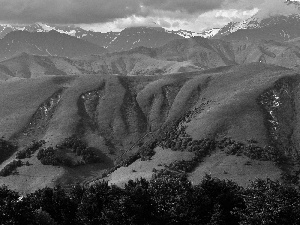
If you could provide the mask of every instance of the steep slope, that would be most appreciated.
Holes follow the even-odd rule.
[[[239,64],[245,64],[253,62],[259,62],[267,64],[272,64],[289,68],[299,69],[300,61],[300,49],[297,43],[297,41],[293,41],[285,43],[274,41],[259,41],[255,42],[243,41],[232,41],[232,48],[234,52],[235,57],[235,61]]]
[[[208,38],[212,37],[216,35],[220,29],[218,28],[209,29],[199,33],[186,30],[182,30],[172,31],[159,27],[132,27],[126,28],[119,32],[108,32],[106,33],[96,32],[89,30],[85,30],[79,27],[74,26],[46,24],[40,23],[34,23],[36,24],[24,25],[4,24],[0,25],[0,38],[2,38],[9,33],[13,31],[43,32],[56,31],[60,33],[65,34],[85,40],[103,47],[112,52],[117,51],[124,51],[135,48],[141,46],[149,47],[153,48],[155,47],[159,47],[175,39],[190,38],[197,36]]]
[[[261,40],[261,39],[265,40],[286,41],[296,38],[300,36],[299,29],[299,23],[300,19],[299,15],[292,15],[290,16],[276,16],[262,20],[258,26],[258,27],[242,29],[233,28],[237,30],[229,34],[225,32],[226,36],[222,37],[218,35],[215,36],[215,38],[220,38],[227,40]]]
[[[268,10],[265,9],[258,12],[253,16],[241,22],[231,22],[226,25],[219,30],[213,37],[218,39],[221,38],[225,40],[249,40],[253,41],[258,40],[262,40],[287,41],[296,38],[300,36],[299,27],[300,17],[299,2],[295,1],[289,1],[283,2],[282,0],[282,9],[280,12],[276,11],[272,11],[272,7]]]
[[[104,46],[108,51],[112,52],[121,51],[125,51],[136,47],[143,46],[153,48],[161,46],[167,43],[171,40],[185,38],[180,35],[174,32],[169,32],[162,28],[156,27],[129,27],[131,28],[126,28],[120,32],[102,33],[95,33],[88,35],[84,36],[83,39],[87,40],[92,43],[96,44],[100,46]]]
[[[19,31],[38,32],[42,32],[57,31],[57,32],[80,38],[84,36],[88,35],[88,31],[82,29],[78,27],[67,25],[69,26],[59,25],[53,25],[41,23],[36,23],[32,24],[23,24],[25,25],[19,24],[0,24],[0,38],[6,37],[5,36],[9,33],[15,31]]]
[[[4,37],[9,33],[15,31],[27,31],[33,33],[49,33],[50,31],[54,31],[81,39],[105,48],[106,49],[111,52],[118,51],[123,51],[131,49],[135,47],[141,46],[152,47],[158,47],[163,45],[172,40],[177,39],[194,36],[192,35],[196,34],[191,32],[185,31],[168,31],[163,28],[157,27],[133,27],[127,28],[119,32],[110,32],[104,33],[85,30],[81,28],[74,26],[55,25],[39,23],[37,23],[30,25],[16,25],[10,24],[4,25],[0,25],[0,38]]]

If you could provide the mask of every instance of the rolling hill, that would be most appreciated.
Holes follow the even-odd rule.
[[[226,66],[240,65],[258,62],[266,64],[272,64],[298,70],[300,61],[300,45],[297,39],[288,42],[268,41],[237,41],[211,40],[199,37],[195,37],[188,39],[180,39],[174,40],[161,47],[155,48],[139,47],[126,51],[98,55],[80,56],[72,58],[53,56],[49,56],[31,55],[26,53],[22,53],[12,58],[0,62],[1,80],[6,80],[15,77],[28,78],[49,75],[77,75],[84,74],[129,75],[136,76],[169,74],[173,73],[197,71],[205,69],[211,69]]]
[[[113,168],[113,162],[117,163],[143,152],[149,144],[156,146],[147,161],[133,157],[128,165],[132,164],[129,170],[125,167],[117,170],[107,178],[113,183],[120,184],[132,177],[151,177],[155,169],[171,168],[160,163],[158,158],[168,157],[170,165],[178,162],[178,158],[184,157],[195,168],[187,174],[195,184],[207,173],[213,173],[218,177],[232,179],[243,185],[256,177],[279,179],[281,172],[293,172],[293,168],[277,167],[272,155],[284,157],[290,162],[297,162],[297,149],[299,144],[298,119],[297,114],[299,77],[296,72],[287,68],[259,63],[251,63],[245,65],[229,66],[211,70],[152,76],[73,75],[47,76],[28,79],[1,81],[0,88],[2,106],[0,112],[1,135],[17,144],[20,151],[33,140],[46,140],[45,146],[57,146],[67,138],[77,135],[102,159],[101,163],[81,165],[75,167],[42,165],[35,154],[23,161],[28,161],[28,166],[22,166],[17,169],[18,174],[2,177],[0,181],[12,188],[28,192],[47,185],[61,184],[66,185],[78,182],[89,183],[102,176],[104,169]],[[214,142],[209,142],[211,152],[205,154],[204,163],[192,164],[198,148],[194,148],[194,143],[204,143],[211,140],[217,141],[219,147],[212,147]],[[76,161],[75,155],[66,148],[61,148],[60,152],[63,156]],[[185,156],[167,151],[171,149],[194,153]],[[248,146],[238,154],[234,153],[234,146]],[[3,162],[0,170],[17,156],[14,154]],[[266,158],[258,154],[263,149],[269,152]],[[181,147],[185,141],[187,147]],[[258,152],[251,152],[252,147]],[[225,142],[225,149],[221,148]],[[165,134],[168,138],[164,139]]]
[[[158,48],[150,48],[140,47],[128,51],[117,53],[115,54],[121,54],[125,55],[130,54],[137,54],[135,53],[146,55],[155,59],[167,61],[189,62],[198,67],[204,69],[215,68],[223,66],[239,65],[259,62],[267,64],[272,64],[289,68],[297,69],[299,64],[299,54],[300,56],[299,40],[295,39],[288,42],[270,41],[261,40],[259,41],[227,41],[215,39],[207,39],[200,37],[196,37],[188,39],[180,39],[172,41],[165,45]]]
[[[26,53],[22,53],[10,59],[0,62],[0,69],[1,73],[0,80],[6,80],[14,77],[25,78],[30,78],[53,75],[73,75],[90,74],[117,75],[115,74],[124,75],[142,76],[147,75],[157,75],[181,72],[185,72],[201,70],[203,68],[195,66],[193,63],[186,61],[180,62],[174,61],[160,60],[138,53],[126,53],[86,56],[70,59],[65,57],[49,56],[31,55]]]
[[[198,184],[207,173],[219,178],[231,179],[244,186],[257,177],[290,182],[291,178],[299,183],[299,163],[298,150],[300,143],[298,124],[300,43],[296,33],[287,39],[263,40],[273,27],[281,25],[282,17],[277,17],[262,26],[252,22],[247,23],[252,28],[236,30],[217,39],[207,39],[202,37],[184,38],[168,34],[162,28],[128,28],[118,34],[113,34],[106,49],[72,36],[72,26],[64,33],[51,30],[38,32],[16,31],[7,34],[0,42],[0,54],[3,59],[0,63],[0,136],[19,147],[17,151],[0,154],[0,174],[22,155],[20,166],[7,176],[1,177],[0,183],[22,192],[31,192],[42,187],[60,184],[66,187],[76,183],[88,185],[103,179],[112,184],[123,186],[128,180],[143,177],[147,179],[163,174],[186,175],[193,184]],[[256,38],[232,37],[243,32],[257,32],[261,35]],[[286,22],[296,20],[296,16],[287,18]]]

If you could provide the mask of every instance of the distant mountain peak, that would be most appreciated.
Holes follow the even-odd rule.
[[[107,52],[104,48],[91,43],[81,39],[64,34],[58,32],[54,30],[47,32],[31,32],[24,30],[18,30],[10,32],[4,38],[0,39],[0,60],[4,60],[17,55],[23,52],[36,55],[40,55],[61,56],[70,58],[75,57],[83,56],[93,54],[102,54]]]
[[[251,17],[240,22],[231,22],[221,28],[214,38],[223,38],[227,40],[257,40],[262,39],[282,41],[286,41],[300,36],[300,0],[298,1],[275,1],[268,5],[264,5],[256,14]]]

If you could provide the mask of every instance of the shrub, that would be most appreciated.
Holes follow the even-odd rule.
[[[20,199],[20,195],[16,192],[9,190],[7,187],[3,186],[1,187],[0,188],[0,224],[6,225],[11,224],[19,225],[26,224],[38,224],[40,223],[36,223],[35,216],[35,211],[28,202],[26,198]]]
[[[269,180],[257,180],[248,187],[243,194],[246,206],[244,209],[240,209],[236,212],[240,218],[240,224],[272,224],[281,225],[300,224],[300,193],[295,187],[289,186],[284,185],[278,182],[273,181]]]
[[[48,148],[40,150],[37,155],[37,159],[40,160],[43,165],[52,165],[57,166],[62,164],[62,159],[57,156],[57,150],[56,150],[52,147],[48,147]]]
[[[22,150],[18,152],[17,151],[16,157],[17,159],[21,159],[30,158],[32,154],[33,154],[41,147],[45,144],[45,141],[43,140],[39,140],[41,141],[33,141],[30,145],[26,147]]]
[[[92,148],[87,147],[87,144],[83,141],[79,139],[76,135],[74,135],[70,137],[65,139],[61,144],[57,145],[57,148],[60,149],[68,149],[70,150],[78,156],[82,156],[82,158],[85,164],[93,163],[97,163],[101,162],[101,160],[99,156],[95,154],[95,153],[92,149]]]
[[[17,150],[17,146],[12,143],[9,141],[5,140],[2,138],[0,138],[0,163],[4,161],[5,160]]]
[[[82,156],[83,161],[87,164],[92,163],[98,163],[102,161],[100,157],[94,153],[94,151],[90,148],[85,148],[82,152],[81,154]]]
[[[43,165],[63,166],[71,167],[75,165],[74,164],[71,159],[68,158],[63,156],[58,155],[58,150],[53,148],[54,147],[49,147],[45,149],[42,149],[39,151],[37,156],[38,160],[40,160]]]
[[[75,135],[72,136],[67,138],[60,144],[56,146],[58,147],[56,148],[61,149],[69,149],[73,152],[80,156],[85,149],[87,148],[87,144],[81,140]]]
[[[43,165],[65,166],[69,167],[78,166],[85,164],[93,163],[97,163],[101,162],[101,160],[99,156],[95,154],[91,147],[89,148],[84,144],[76,138],[69,138],[60,145],[58,145],[56,149],[52,147],[49,147],[45,149],[41,149],[38,154],[37,156],[38,160],[40,160]],[[74,162],[69,158],[60,154],[59,155],[59,151],[63,151],[64,148],[70,148],[68,147],[72,148],[72,151],[77,155],[81,156],[83,161],[79,162]]]
[[[20,160],[15,160],[11,162],[4,167],[0,172],[0,176],[5,176],[3,177],[11,175],[15,170],[17,168],[22,166],[23,164],[24,163]]]

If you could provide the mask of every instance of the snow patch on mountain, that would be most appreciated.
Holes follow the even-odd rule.
[[[185,30],[181,30],[175,31],[171,30],[173,31],[168,31],[166,32],[173,33],[177,34],[185,38],[190,38],[194,36],[199,36],[199,34],[195,32]]]
[[[197,35],[205,38],[210,38],[215,36],[220,30],[220,28],[214,28],[212,29],[206,30],[198,34],[200,35]]]
[[[283,22],[294,23],[300,23],[300,0],[294,1],[287,1],[285,2],[281,0],[266,0],[261,9],[253,16],[247,19],[240,22],[230,22],[225,26],[221,28],[217,34],[214,34],[217,38],[228,35],[235,32],[239,30],[252,29],[258,29],[272,26],[277,25]],[[281,35],[285,37],[285,38],[289,38],[289,34],[282,30]]]
[[[196,36],[200,36],[206,38],[210,38],[217,34],[219,32],[220,28],[212,28],[214,29],[209,29],[199,33],[198,32],[194,32],[186,30],[176,30],[178,31],[170,30],[166,30],[166,32],[179,35],[180,36],[186,38],[191,38]]]
[[[55,28],[49,25],[41,23],[37,23],[37,25],[41,27],[41,28],[36,31],[41,32],[42,32],[54,30]]]

